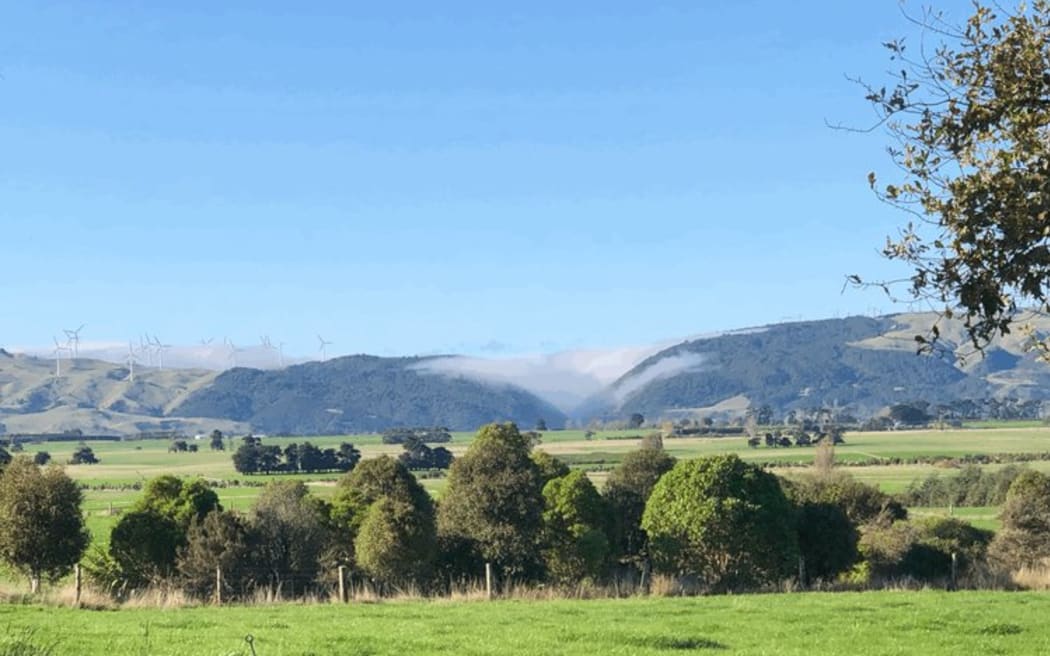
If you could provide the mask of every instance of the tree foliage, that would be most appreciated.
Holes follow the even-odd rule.
[[[609,541],[607,535],[609,520],[609,511],[603,499],[584,472],[577,470],[549,481],[543,489],[545,508],[543,514],[543,555],[548,574],[555,582],[570,583],[586,579],[597,579],[605,567],[609,550]]]
[[[675,459],[661,449],[647,448],[627,454],[620,465],[609,475],[602,493],[611,511],[612,523],[610,531],[614,550],[622,559],[634,561],[647,556],[647,535],[640,525],[646,504],[658,480],[675,466]]]
[[[911,267],[908,295],[944,306],[944,316],[960,315],[974,346],[981,349],[995,336],[1008,333],[1020,307],[1031,305],[1048,312],[1050,283],[1050,193],[1050,1],[1037,0],[1008,11],[995,4],[975,2],[972,17],[957,27],[931,11],[914,20],[936,44],[925,44],[915,53],[900,39],[885,44],[898,71],[887,87],[863,86],[892,142],[889,153],[900,174],[890,183],[880,183],[873,172],[868,181],[882,200],[913,215],[913,221],[886,244],[884,255]],[[930,335],[916,337],[927,348],[940,336],[936,325]]]
[[[268,484],[252,506],[250,518],[258,537],[255,557],[260,568],[259,581],[292,594],[296,588],[300,590],[311,585],[317,580],[322,556],[329,542],[331,534],[328,506],[322,501],[310,495],[306,485],[300,481],[275,481]]]
[[[1006,569],[1017,569],[1022,567],[1039,565],[1050,556],[1050,477],[1040,472],[1024,471],[1012,482],[1000,516],[1001,528],[991,545],[989,554],[992,560]]]
[[[775,582],[792,574],[796,565],[797,545],[793,508],[775,476],[731,454],[680,462],[657,482],[649,499],[643,516],[642,527],[650,537],[654,564],[659,570],[670,573],[695,576],[701,583],[713,590],[735,590]]]
[[[449,474],[449,481],[438,514],[439,531],[449,540],[458,539],[472,547],[472,551],[486,561],[494,563],[505,576],[531,578],[538,576],[541,570],[539,534],[543,504],[541,474],[530,456],[531,440],[512,423],[486,425],[479,430],[475,439],[465,454],[454,461]],[[481,572],[481,562],[473,564]]]
[[[241,598],[250,592],[256,576],[253,556],[258,540],[251,524],[240,514],[230,511],[218,511],[207,514],[203,519],[194,519],[186,536],[186,542],[178,554],[177,567],[181,582],[187,591],[202,598],[214,596],[216,581],[216,568],[222,569],[222,592],[224,599]]]
[[[30,577],[35,592],[42,577],[53,581],[67,574],[84,553],[89,541],[89,537],[81,511],[83,496],[79,487],[59,467],[51,467],[43,471],[28,458],[19,457],[7,465],[0,476],[0,559]]]

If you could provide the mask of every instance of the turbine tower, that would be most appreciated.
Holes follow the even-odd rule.
[[[317,336],[320,345],[319,350],[321,354],[321,360],[326,362],[327,358],[327,346],[332,345],[334,342],[327,341],[318,334]]]
[[[63,330],[67,337],[67,350],[71,350],[72,358],[73,359],[79,358],[79,343],[80,339],[79,334],[85,326],[85,324],[81,324],[76,330],[64,329]]]
[[[140,335],[140,352],[145,353],[147,357],[147,365],[153,367],[153,355],[152,344],[149,339],[148,335]]]
[[[55,375],[56,378],[61,378],[61,367],[62,351],[69,351],[69,347],[61,345],[57,339],[53,336],[53,340],[55,347],[52,354],[54,355],[56,368]]]
[[[282,350],[274,345],[268,335],[264,335],[260,337],[261,346],[265,350],[272,351],[277,358],[278,366],[283,368],[283,356],[280,351]],[[283,349],[283,342],[282,347]]]
[[[233,367],[238,367],[237,358],[237,349],[235,345],[232,340],[227,337],[224,337],[224,344],[229,348],[229,352],[227,358],[230,363],[231,361]]]
[[[130,383],[134,383],[135,377],[135,368],[136,358],[133,344],[129,339],[128,346],[128,353],[126,361],[129,368],[129,374],[127,380]]]
[[[170,349],[171,345],[162,343],[155,334],[152,339],[153,340],[153,344],[158,356],[158,365],[160,370],[164,370],[164,354],[165,350]]]

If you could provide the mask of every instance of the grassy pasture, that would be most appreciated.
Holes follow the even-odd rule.
[[[330,495],[338,474],[251,476],[238,475],[232,467],[230,450],[215,452],[208,449],[207,440],[201,440],[199,453],[168,453],[166,440],[89,443],[101,460],[97,465],[65,466],[71,476],[88,485],[129,485],[164,473],[242,483],[260,483],[277,479],[299,479],[308,482],[314,492],[323,497]],[[873,458],[902,458],[924,456],[956,457],[968,454],[1050,452],[1050,427],[1009,426],[979,429],[906,431],[846,434],[847,444],[836,447],[836,459],[842,463]],[[554,431],[545,433],[541,448],[577,467],[588,469],[594,482],[601,487],[608,473],[627,453],[639,448],[640,440],[623,438],[643,434],[647,431],[612,431],[599,433],[587,441],[583,431]],[[681,459],[732,452],[752,462],[782,461],[808,463],[813,460],[814,448],[748,448],[742,436],[719,438],[676,438],[664,440],[668,451]],[[846,470],[859,480],[876,485],[889,492],[900,492],[912,481],[933,473],[952,477],[958,470],[934,465],[881,465],[877,466],[850,466]],[[116,518],[108,510],[118,511],[132,504],[140,492],[133,490],[93,489],[87,491],[85,508],[92,533],[103,542]],[[264,442],[284,446],[292,442],[309,441],[324,448],[348,441],[358,446],[365,458],[399,454],[400,446],[382,444],[378,435],[352,435],[302,438],[266,438]],[[218,492],[225,507],[239,509],[248,507],[261,490],[257,487],[242,485],[219,488]],[[47,449],[57,463],[67,461],[76,446],[74,442],[26,445],[26,453]],[[461,453],[469,444],[473,434],[456,432],[448,446],[455,453]],[[447,482],[442,478],[421,480],[426,488],[439,497]],[[804,474],[806,468],[778,468],[777,473],[789,477]],[[1050,460],[1027,463],[1032,468],[1050,472]],[[994,511],[976,519],[981,526],[994,521]]]
[[[250,654],[243,636],[253,634],[258,656],[450,654],[465,655],[649,655],[703,652],[758,655],[873,654],[1046,654],[1050,648],[1050,597],[1040,593],[892,592],[777,594],[687,598],[641,598],[590,601],[390,602],[376,604],[255,606],[169,610],[140,608],[110,612],[24,605],[0,605],[0,625],[6,627],[6,637],[0,637],[0,653],[27,653],[2,648],[29,632],[33,641],[54,644],[54,656],[131,654],[216,656]]]

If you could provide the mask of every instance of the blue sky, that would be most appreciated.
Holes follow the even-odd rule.
[[[876,251],[905,218],[874,200],[864,181],[868,170],[889,171],[882,137],[829,130],[824,120],[865,125],[871,112],[844,73],[880,81],[889,64],[879,43],[910,31],[894,2],[555,2],[225,3],[0,2],[0,345],[43,345],[63,328],[85,323],[84,340],[123,340],[150,331],[175,344],[228,336],[242,344],[268,333],[291,353],[313,354],[321,332],[339,353],[515,353],[626,345],[800,317],[820,318],[894,307],[875,292],[841,291],[845,274],[899,275]],[[964,18],[966,2],[940,4]]]

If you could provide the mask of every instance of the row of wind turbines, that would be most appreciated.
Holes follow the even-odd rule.
[[[151,367],[155,366],[160,370],[164,370],[164,353],[174,347],[170,344],[165,344],[155,335],[146,333],[140,336],[138,347],[129,339],[127,356],[124,361],[128,368],[127,382],[135,382],[135,364],[142,364],[140,357],[145,356],[147,365]],[[71,363],[79,357],[80,334],[86,324],[81,324],[76,330],[62,329],[67,338],[64,343],[53,337],[55,347],[52,353],[55,359],[55,378],[61,378],[63,353]],[[259,344],[264,350],[272,353],[279,369],[285,367],[284,342],[274,343],[268,335],[261,335]],[[227,362],[233,367],[238,366],[238,354],[249,350],[245,348],[238,348],[231,338],[223,337],[223,344],[227,351]],[[317,335],[321,360],[326,361],[328,357],[327,349],[335,343],[325,339],[321,335]],[[215,338],[200,339],[200,346],[210,346]]]

